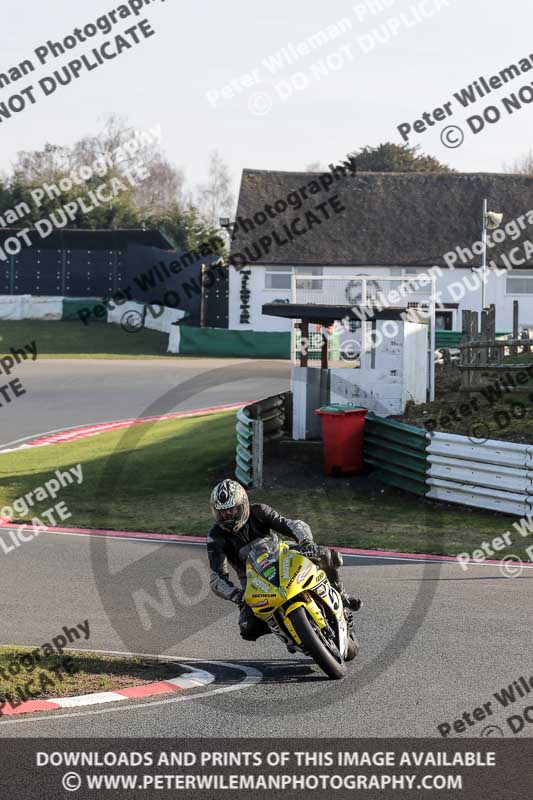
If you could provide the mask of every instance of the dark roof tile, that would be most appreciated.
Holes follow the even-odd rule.
[[[504,212],[504,224],[533,210],[533,177],[519,175],[480,173],[360,173],[337,180],[329,190],[310,195],[299,210],[292,208],[246,234],[237,229],[232,244],[232,254],[240,252],[274,230],[284,239],[283,223],[289,223],[336,193],[346,210],[284,245],[273,245],[269,253],[262,252],[257,264],[385,266],[445,266],[443,255],[458,246],[469,247],[481,238],[483,200],[487,196],[490,210]],[[321,173],[264,171],[244,169],[236,218],[250,218],[259,211],[316,180]],[[499,256],[518,244],[508,240],[489,251],[489,258],[501,263]],[[528,238],[527,229],[521,236]],[[479,257],[471,264],[479,264]]]

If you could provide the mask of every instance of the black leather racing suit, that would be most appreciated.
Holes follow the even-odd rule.
[[[246,584],[245,558],[239,552],[245,545],[269,534],[271,530],[296,540],[301,547],[313,544],[313,536],[310,528],[304,521],[285,518],[266,504],[251,504],[249,520],[238,532],[228,533],[215,523],[208,535],[207,546],[209,563],[211,571],[210,585],[215,594],[223,598],[239,604],[241,608],[239,623],[242,638],[253,640],[270,632],[267,624],[255,616],[250,608],[242,602],[242,594]],[[317,547],[317,555],[314,559],[326,573],[331,583],[342,592],[342,586],[338,569],[343,559],[334,551],[324,547]],[[240,583],[238,588],[229,578],[228,563],[235,570]]]

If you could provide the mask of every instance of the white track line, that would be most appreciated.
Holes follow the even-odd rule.
[[[0,453],[4,452],[6,448],[32,440],[39,440],[50,435],[89,428],[98,428],[119,423],[133,422],[139,422],[143,420],[155,422],[159,421],[151,417],[146,418],[142,417],[132,417],[124,419],[124,418],[102,422],[94,422],[68,426],[41,433],[34,434],[20,438],[11,442],[0,445]],[[170,415],[184,414],[184,419],[186,414],[196,414],[200,415],[203,411],[214,413],[212,409],[218,407],[208,406],[204,408],[177,411],[173,411],[161,416],[163,421]],[[254,401],[244,401],[243,403],[227,404],[220,407],[220,411],[236,409]],[[112,431],[101,431],[104,432],[114,432]]]
[[[114,536],[110,535],[102,535],[90,533],[78,533],[66,531],[57,531],[50,529],[51,530],[42,531],[40,535],[49,535],[68,536],[80,538],[92,538],[104,540],[121,541],[149,543],[156,545],[168,544],[173,545],[181,545],[206,547],[205,542],[199,542],[193,541],[189,542],[168,540],[160,540],[152,538],[146,539],[139,537]],[[5,526],[0,526],[0,535],[3,531],[18,530],[7,525]]]
[[[124,420],[114,420],[101,423],[96,422],[77,425],[71,425],[41,433],[33,434],[4,444],[0,444],[0,453],[5,448],[34,439],[39,439],[53,434],[66,432],[70,430],[74,430],[80,428],[97,425],[115,424]]]
[[[46,530],[46,535],[68,536],[82,538],[93,538],[116,541],[140,542],[159,546],[165,544],[176,546],[201,547],[205,548],[205,542],[161,540],[155,539],[146,539],[138,537],[131,537],[107,535],[103,536],[90,533],[76,533],[65,531]],[[347,553],[342,553],[344,559],[362,559],[391,561],[395,564],[405,563],[410,564],[430,564],[457,567],[462,566],[455,560],[441,560],[418,558],[407,558],[399,556],[389,556]],[[488,563],[481,562],[468,565],[468,570],[478,567],[501,569],[499,563]],[[6,526],[0,528],[0,532],[17,529]],[[533,564],[523,564],[523,569],[533,569]],[[345,562],[345,567],[350,565]]]
[[[220,694],[242,690],[253,687],[263,679],[263,673],[252,667],[239,664],[195,658],[164,656],[153,654],[146,654],[126,653],[119,651],[84,650],[84,652],[104,653],[134,657],[141,657],[176,661],[185,665],[189,662],[219,666],[241,671],[246,675],[245,679],[235,686],[230,686],[204,691],[196,694],[174,695],[166,700],[152,701],[148,698],[145,702],[119,704],[101,709],[76,713],[46,712],[18,719],[6,718],[0,722],[0,733],[3,726],[14,724],[24,724],[50,721],[54,719],[64,719],[75,718],[128,711],[139,709],[195,700]]]
[[[342,553],[343,558],[366,559],[392,561],[396,564],[401,563],[406,563],[431,564],[443,566],[447,565],[458,567],[462,565],[455,559],[446,560],[430,559],[395,556],[389,556],[347,553]],[[492,567],[499,570],[502,562],[492,563],[480,562],[474,563],[468,562],[468,571],[476,567]],[[525,569],[533,569],[533,564],[527,564],[523,563],[522,566]],[[344,565],[347,566],[346,562]]]

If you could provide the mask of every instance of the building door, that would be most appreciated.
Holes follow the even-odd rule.
[[[436,330],[440,330],[449,331],[453,330],[453,311],[449,310],[443,311],[436,311],[435,317],[436,319],[435,323],[436,327]]]

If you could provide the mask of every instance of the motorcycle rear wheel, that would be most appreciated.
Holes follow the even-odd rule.
[[[298,636],[300,639],[304,648],[327,676],[333,679],[340,679],[345,677],[347,671],[344,663],[337,660],[326,646],[320,639],[317,633],[314,629],[304,608],[301,605],[290,614],[290,619]]]

